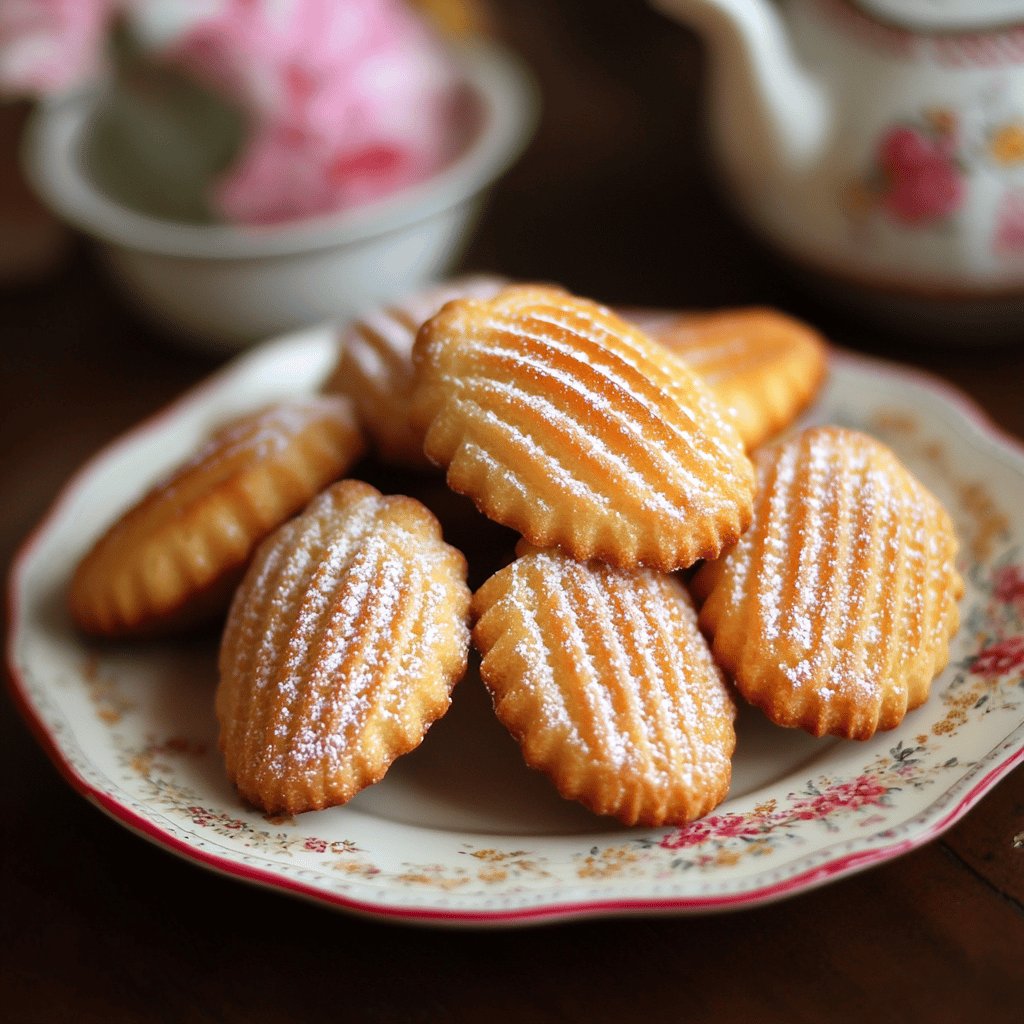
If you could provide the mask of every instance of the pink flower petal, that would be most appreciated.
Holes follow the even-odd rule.
[[[194,25],[166,51],[166,59],[185,68],[238,103],[249,115],[254,137],[214,193],[220,212],[231,220],[265,222],[349,207],[387,194],[428,176],[444,163],[453,148],[451,114],[457,79],[438,41],[401,0],[292,0],[284,5],[266,0],[227,0],[220,14]],[[302,141],[295,146],[285,144],[289,131]],[[303,167],[290,167],[292,161],[303,161]]]
[[[0,0],[0,93],[36,95],[48,95],[82,85],[99,72],[103,62],[105,31],[118,4],[116,0]]]

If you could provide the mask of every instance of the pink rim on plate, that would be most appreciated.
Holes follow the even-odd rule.
[[[8,668],[13,697],[43,748],[71,786],[116,820],[165,849],[221,873],[357,913],[410,922],[507,926],[590,916],[707,912],[753,906],[808,890],[917,848],[947,830],[1024,758],[1024,529],[1003,512],[1024,505],[1024,447],[995,428],[966,397],[930,376],[877,361],[835,352],[830,384],[806,420],[837,422],[867,430],[893,446],[950,507],[964,541],[964,625],[928,702],[894,731],[858,745],[791,735],[746,712],[741,715],[734,792],[713,815],[683,829],[619,829],[549,795],[546,782],[505,760],[479,766],[480,785],[494,788],[493,808],[474,791],[447,790],[451,779],[475,774],[452,764],[447,746],[474,753],[502,745],[493,733],[474,746],[473,731],[493,728],[472,709],[439,722],[419,752],[347,807],[274,822],[245,807],[222,778],[211,711],[202,698],[212,680],[181,681],[212,673],[210,651],[179,652],[166,644],[132,650],[95,649],[75,634],[62,611],[62,584],[91,537],[152,478],[179,460],[216,420],[284,393],[314,389],[333,363],[333,332],[324,326],[270,343],[245,355],[96,455],[67,484],[15,558],[9,581]]]

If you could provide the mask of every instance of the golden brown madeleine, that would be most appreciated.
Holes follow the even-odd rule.
[[[708,384],[722,406],[730,413],[749,451],[786,427],[812,402],[824,379],[827,365],[827,347],[819,334],[803,322],[771,309],[751,308],[685,315],[656,329],[651,336],[680,357]]]
[[[443,542],[437,521],[422,504],[408,497],[385,497],[366,483],[349,480],[335,485],[315,499],[302,515],[285,524],[261,546],[232,604],[220,652],[220,677],[216,706],[228,775],[246,799],[270,813],[294,813],[343,803],[383,776],[394,759],[419,745],[428,727],[448,709],[452,687],[466,670],[469,636],[467,620],[470,596],[463,555]]]
[[[97,635],[124,636],[163,632],[193,624],[225,609],[251,555],[260,541],[328,484],[343,475],[365,449],[349,402],[337,396],[312,396],[289,400],[239,418],[222,427],[193,457],[145,495],[108,530],[78,566],[70,585],[69,604],[73,618],[83,630]]]
[[[361,423],[381,457],[386,461],[414,467],[430,466],[423,452],[423,435],[412,428],[408,419],[413,380],[412,350],[418,328],[447,302],[460,298],[491,298],[507,283],[500,277],[476,275],[452,280],[419,291],[392,305],[375,309],[351,322],[341,333],[341,350],[337,364],[324,387],[324,391],[344,394],[352,400]]]
[[[412,421],[426,431],[425,452],[446,470],[451,489],[469,496],[488,517],[513,528],[539,547],[559,546],[580,560],[596,557],[621,566],[645,565],[668,571],[713,556],[738,538],[750,519],[754,473],[737,434],[705,386],[680,361],[604,307],[551,287],[509,287],[491,302],[461,301],[448,304],[421,329],[414,352],[418,370]]]
[[[815,735],[827,734],[862,739],[895,726],[927,698],[931,681],[948,661],[948,643],[958,625],[957,602],[964,586],[955,566],[957,542],[950,518],[937,499],[918,482],[887,447],[866,435],[835,426],[810,429],[781,445],[758,452],[759,485],[752,526],[732,551],[698,571],[695,588],[707,596],[700,613],[701,626],[712,635],[715,658],[734,678],[740,693],[780,725],[799,727]]]
[[[488,580],[473,597],[474,641],[482,656],[481,675],[490,691],[498,717],[520,744],[527,764],[548,774],[564,797],[578,800],[598,814],[613,815],[627,824],[682,824],[711,811],[728,793],[735,740],[733,721],[735,710],[724,680],[698,628],[690,597],[676,578],[645,569],[618,569],[601,562],[580,563],[556,550],[537,551],[526,547],[523,556]]]

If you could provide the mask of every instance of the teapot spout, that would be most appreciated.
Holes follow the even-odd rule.
[[[651,0],[653,6],[671,17],[695,28],[709,46],[711,61],[711,129],[719,157],[728,173],[745,179],[773,169],[792,175],[812,165],[823,151],[831,120],[830,100],[821,82],[811,77],[794,54],[786,27],[777,8],[767,0]]]

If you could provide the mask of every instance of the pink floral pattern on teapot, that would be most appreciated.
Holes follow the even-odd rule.
[[[1024,180],[1016,180],[1024,176],[1024,116],[1003,120],[987,126],[980,141],[974,147],[964,142],[959,114],[947,107],[927,109],[916,119],[896,122],[882,131],[873,150],[870,167],[864,175],[851,182],[842,200],[851,221],[859,225],[872,215],[881,214],[894,224],[910,230],[946,227],[964,207],[973,178],[980,175],[984,180],[983,187],[1004,187],[996,207],[991,230],[991,251],[1008,258],[1024,253]]]
[[[697,28],[709,46],[712,67],[710,133],[724,193],[756,231],[802,265],[889,293],[1000,301],[1018,296],[1024,311],[1024,4],[1009,8],[1005,0],[950,0],[922,2],[817,0],[651,0],[660,8]],[[1006,11],[1016,12],[1017,22],[1006,23]]]
[[[894,220],[908,226],[918,226],[944,220],[957,211],[962,205],[966,188],[962,161],[958,159],[954,117],[943,111],[938,111],[926,128],[910,125],[898,124],[885,131],[878,143],[872,177],[876,183],[874,190],[885,212]]]

